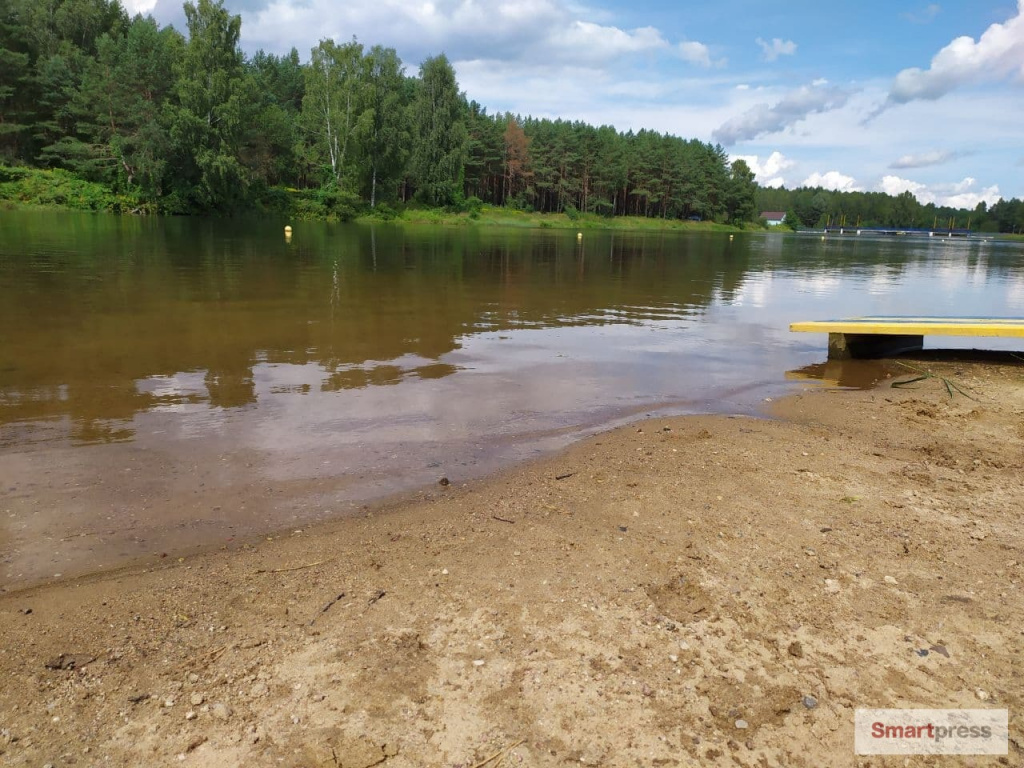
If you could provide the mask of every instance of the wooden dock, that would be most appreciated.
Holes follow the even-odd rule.
[[[824,229],[824,234],[829,235],[856,236],[861,235],[871,235],[901,237],[958,238],[970,238],[973,234],[969,228],[925,228],[903,227],[867,227],[829,224]]]
[[[837,320],[798,322],[790,324],[790,330],[796,332],[829,333],[828,358],[883,357],[922,349],[924,335],[1024,338],[1024,318],[964,317],[925,317],[871,316]]]

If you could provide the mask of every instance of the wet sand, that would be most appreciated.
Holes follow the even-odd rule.
[[[579,765],[754,766],[1018,765],[1023,763],[1021,652],[1024,647],[1024,535],[1020,523],[1024,478],[1024,365],[1007,362],[924,362],[978,398],[950,397],[938,378],[909,389],[811,390],[770,405],[774,418],[695,416],[642,422],[592,437],[556,454],[475,483],[434,487],[407,501],[377,504],[357,518],[293,531],[236,549],[151,560],[143,565],[0,595],[0,761],[7,765],[479,766]],[[1012,742],[1006,758],[854,758],[852,746],[854,707],[1008,707]]]

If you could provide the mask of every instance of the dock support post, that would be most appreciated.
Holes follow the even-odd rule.
[[[904,352],[917,351],[923,349],[923,335],[895,335],[830,333],[828,343],[828,359],[875,358],[894,356]]]

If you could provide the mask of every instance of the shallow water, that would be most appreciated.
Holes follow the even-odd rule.
[[[1024,250],[1019,244],[767,235],[585,233],[527,230],[298,224],[290,243],[282,236],[283,222],[124,218],[56,213],[0,213],[0,585],[115,565],[134,558],[230,541],[353,512],[364,501],[430,484],[443,474],[458,482],[558,447],[606,424],[647,413],[748,412],[809,376],[847,387],[871,384],[873,365],[838,372],[824,365],[825,336],[788,333],[788,322],[863,314],[1024,315]],[[977,339],[928,339],[929,346],[971,347]],[[986,348],[1017,349],[1014,341],[991,340]]]

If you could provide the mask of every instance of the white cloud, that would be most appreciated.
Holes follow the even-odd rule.
[[[629,54],[655,50],[667,47],[667,43],[658,31],[652,27],[639,28],[630,32],[611,26],[606,26],[584,21],[573,21],[565,29],[554,30],[548,39],[544,42],[544,46],[567,55],[577,62],[582,55],[597,60]]]
[[[904,192],[910,192],[922,204],[934,203],[938,206],[973,209],[981,202],[991,205],[998,201],[1001,197],[998,185],[977,189],[977,180],[969,176],[958,182],[946,184],[929,185],[892,175],[883,176],[878,189],[891,195],[898,195]]]
[[[890,169],[898,169],[919,168],[943,164],[948,162],[961,156],[961,153],[950,151],[942,151],[937,150],[916,154],[910,154],[904,155],[889,165]]]
[[[755,41],[762,49],[764,60],[771,62],[777,60],[780,55],[794,55],[797,49],[797,44],[791,40],[784,41],[780,38],[774,38],[769,42],[759,37]]]
[[[862,187],[858,187],[854,178],[833,170],[824,173],[816,172],[813,173],[803,181],[802,186],[807,187],[820,187],[831,190],[844,192],[861,191]]]
[[[710,67],[712,63],[708,46],[702,43],[694,41],[687,41],[679,43],[678,48],[680,57],[685,61],[705,67]]]
[[[646,129],[707,140],[714,128],[727,118],[734,108],[727,104],[709,103],[704,99],[714,78],[667,78],[655,80],[640,73],[621,72],[615,67],[602,69],[598,65],[550,67],[544,61],[533,64],[473,60],[455,63],[460,86],[473,99],[486,106],[490,112],[507,111],[554,119],[579,120],[595,125],[612,125],[622,131]]]
[[[148,13],[154,9],[157,4],[157,0],[123,0],[122,4],[129,15],[142,14]]]
[[[729,145],[779,131],[790,127],[813,114],[839,108],[847,102],[851,93],[841,88],[824,85],[816,86],[812,84],[786,93],[775,105],[759,104],[725,122],[713,132],[713,140]]]
[[[887,194],[895,196],[908,191],[916,196],[927,191],[926,185],[896,176],[892,175],[888,175],[883,177],[879,185],[879,189]]]
[[[730,158],[732,160],[740,159],[746,162],[748,166],[754,173],[759,184],[768,187],[777,187],[785,185],[785,181],[780,174],[794,166],[796,162],[784,156],[781,152],[774,151],[761,163],[759,155],[737,155]]]
[[[957,208],[965,208],[974,209],[980,202],[984,202],[990,207],[1002,197],[998,185],[993,185],[988,187],[977,190],[972,189],[951,195],[941,196],[937,199],[938,204]]]
[[[252,10],[241,9],[246,47],[283,52],[296,45],[303,54],[324,37],[348,41],[354,34],[361,42],[395,47],[402,57],[414,65],[429,55],[445,52],[451,60],[545,61],[551,64],[608,64],[621,57],[670,48],[661,31],[649,26],[629,30],[583,17],[584,11],[563,0],[438,0],[412,3],[407,0],[356,1],[340,3],[335,0],[260,0]]]
[[[964,85],[1013,77],[1024,80],[1024,0],[1018,0],[1017,15],[1002,24],[992,24],[977,41],[968,36],[957,37],[934,56],[928,69],[912,68],[903,70],[896,76],[885,102],[876,110],[875,115],[891,107],[917,100],[935,100]]]

